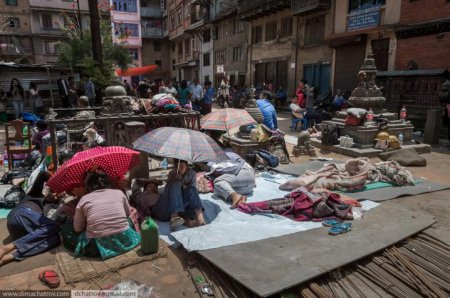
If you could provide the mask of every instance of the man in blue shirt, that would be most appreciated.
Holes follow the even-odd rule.
[[[206,81],[204,87],[205,85],[205,90],[202,102],[201,114],[204,115],[211,113],[212,106],[214,94],[214,90],[211,85],[211,83],[210,81]]]
[[[274,107],[267,98],[269,96],[264,91],[261,95],[263,98],[257,100],[256,102],[258,107],[261,111],[263,115],[264,118],[263,123],[264,124],[269,128],[273,130],[275,130],[278,128],[277,123],[277,118],[276,111]]]

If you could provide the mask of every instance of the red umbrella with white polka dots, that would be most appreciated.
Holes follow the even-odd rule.
[[[71,190],[77,187],[83,186],[86,173],[91,169],[96,168],[100,169],[111,177],[121,177],[134,166],[140,162],[139,156],[139,152],[124,147],[116,146],[110,146],[108,147],[96,147],[85,151],[79,152],[63,164],[50,179],[47,183],[47,185],[53,192],[58,193]]]

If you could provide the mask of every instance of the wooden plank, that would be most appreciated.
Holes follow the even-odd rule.
[[[381,205],[367,213],[363,219],[353,222],[353,230],[349,233],[337,236],[328,236],[326,227],[293,234],[237,245],[202,251],[198,253],[257,295],[264,297],[277,293],[312,279],[325,273],[370,255],[421,231],[432,225],[436,221],[432,216],[396,207]]]

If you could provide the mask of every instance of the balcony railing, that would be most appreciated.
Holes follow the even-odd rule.
[[[142,38],[163,38],[164,34],[164,30],[160,28],[142,28]]]
[[[296,15],[313,12],[318,10],[330,8],[331,6],[331,0],[292,0],[291,3],[291,9],[293,14]]]
[[[153,6],[151,7],[141,7],[140,10],[141,17],[158,18],[162,18],[163,16],[163,12],[159,6]]]
[[[242,19],[247,20],[253,19],[267,15],[272,13],[276,13],[276,12],[286,8],[289,8],[291,4],[291,0],[251,0],[253,1],[245,0],[238,0],[238,14]]]

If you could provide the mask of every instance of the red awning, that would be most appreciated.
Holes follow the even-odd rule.
[[[126,69],[128,70],[116,69],[115,74],[120,77],[127,76],[137,76],[151,73],[155,71],[158,67],[158,65],[149,65],[147,66],[130,68]]]

